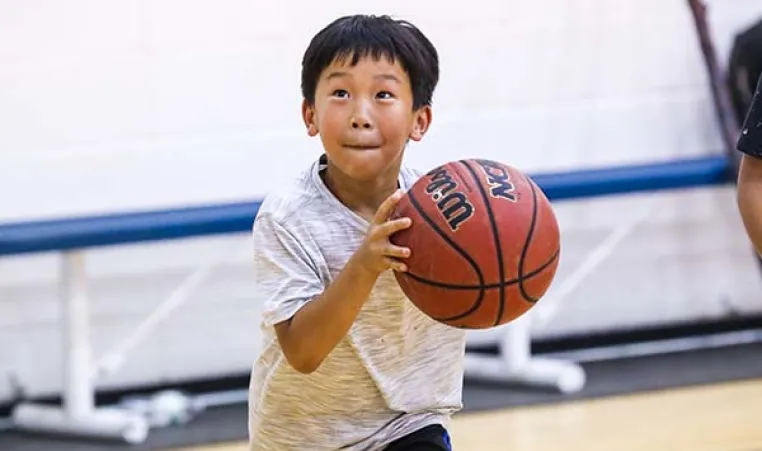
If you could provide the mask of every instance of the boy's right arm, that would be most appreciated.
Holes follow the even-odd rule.
[[[293,368],[302,373],[310,373],[316,370],[331,351],[346,334],[357,316],[377,279],[378,275],[367,270],[351,259],[325,291],[299,309],[291,318],[274,326],[285,357]]]
[[[289,319],[275,325],[277,336],[285,356],[293,368],[302,373],[310,373],[316,370],[326,357],[347,333],[368,297],[379,275],[387,269],[402,271],[406,270],[405,265],[397,259],[409,256],[409,249],[393,245],[389,240],[390,235],[411,225],[410,218],[401,218],[391,221],[387,220],[393,208],[402,196],[402,191],[397,191],[379,207],[362,244],[348,261],[343,269],[324,291],[302,307]]]

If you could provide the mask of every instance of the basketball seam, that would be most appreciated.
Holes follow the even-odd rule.
[[[405,273],[409,276],[420,283],[446,289],[467,291],[470,290],[489,290],[499,288],[500,285],[509,286],[523,282],[531,279],[549,267],[557,258],[559,254],[557,250],[548,260],[536,269],[523,275],[522,278],[506,279],[505,281],[495,283],[479,285],[469,285],[451,284],[443,282],[439,282],[424,278],[410,273]]]
[[[504,282],[505,270],[502,249],[502,245],[499,232],[489,198],[479,177],[475,170],[465,161],[461,160],[460,162],[467,170],[476,184],[478,190],[481,195],[484,206],[486,210],[492,232],[498,267],[498,279],[499,299],[497,316],[493,325],[496,326],[499,324],[504,313],[505,293],[505,286]]]
[[[519,290],[523,298],[528,302],[533,304],[537,303],[537,299],[529,295],[524,287],[523,278],[524,264],[533,236],[536,226],[538,206],[537,205],[537,194],[533,183],[526,176],[522,176],[530,187],[532,194],[532,215],[529,230],[520,257],[518,265],[518,278],[520,281],[518,284]]]

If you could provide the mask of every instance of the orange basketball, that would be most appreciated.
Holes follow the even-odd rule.
[[[498,162],[481,159],[469,159],[446,163],[431,170],[417,181],[400,201],[392,214],[392,218],[411,217],[413,225],[391,237],[392,243],[411,248],[411,256],[405,260],[409,271],[404,273],[396,272],[397,281],[410,300],[423,312],[435,320],[458,328],[477,329],[489,328],[509,322],[529,310],[544,294],[554,278],[559,261],[560,243],[559,228],[551,204],[538,186],[527,176],[515,168]]]

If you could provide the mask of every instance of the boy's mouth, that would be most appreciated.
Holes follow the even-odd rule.
[[[344,144],[343,147],[354,150],[371,150],[376,149],[380,147],[380,145],[362,144]]]

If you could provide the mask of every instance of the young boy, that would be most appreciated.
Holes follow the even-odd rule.
[[[257,301],[263,308],[264,348],[252,368],[249,428],[251,450],[451,450],[447,428],[449,416],[461,408],[465,332],[428,319],[404,296],[391,271],[405,271],[405,259],[412,252],[427,251],[393,246],[389,236],[411,225],[410,218],[388,220],[393,206],[420,175],[401,164],[408,140],[421,141],[432,120],[431,98],[439,78],[438,55],[432,43],[412,24],[383,17],[361,15],[339,18],[317,34],[308,46],[302,62],[303,118],[309,137],[320,136],[325,153],[290,186],[266,196],[253,228]]]
[[[742,128],[742,132],[737,147],[743,154],[738,177],[738,206],[748,235],[758,254],[762,255],[762,76],[760,76],[754,97]]]

